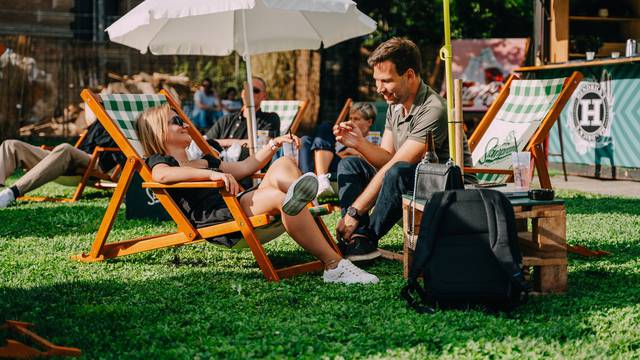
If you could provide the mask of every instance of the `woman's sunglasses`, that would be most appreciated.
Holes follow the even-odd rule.
[[[171,118],[170,124],[175,125],[179,125],[177,126],[183,127],[185,126],[185,122],[179,116],[175,116]]]

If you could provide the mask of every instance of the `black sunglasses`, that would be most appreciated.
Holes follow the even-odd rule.
[[[177,125],[181,127],[184,127],[185,125],[185,121],[184,123],[183,119],[178,116],[173,116],[170,122],[170,124]]]

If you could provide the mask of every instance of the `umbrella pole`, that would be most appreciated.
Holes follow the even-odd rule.
[[[453,105],[454,101],[454,95],[452,73],[452,54],[450,30],[450,21],[449,0],[443,0],[444,14],[444,30],[445,44],[440,50],[440,58],[445,61],[445,71],[447,102],[448,130],[449,149],[450,159],[455,162],[455,160],[458,154],[455,153],[455,134]]]
[[[247,120],[247,127],[249,146],[249,150],[251,155],[255,154],[257,141],[256,136],[257,125],[255,108],[253,84],[252,83],[252,73],[251,56],[248,47],[248,40],[246,30],[246,21],[245,10],[241,10],[243,29],[244,45],[244,53],[243,57],[246,65],[247,81],[249,92],[249,117]]]

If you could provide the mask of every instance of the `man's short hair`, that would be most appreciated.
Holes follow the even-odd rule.
[[[413,41],[404,38],[394,37],[384,42],[378,46],[368,58],[368,64],[372,67],[385,61],[389,61],[394,64],[399,75],[403,75],[410,67],[419,76],[421,72],[421,57],[419,49]]]

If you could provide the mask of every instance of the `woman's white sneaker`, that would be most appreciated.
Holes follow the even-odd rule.
[[[281,210],[286,214],[292,216],[296,215],[310,202],[315,199],[318,189],[318,179],[314,173],[309,172],[302,175],[292,183],[288,190]]]
[[[331,283],[356,284],[375,284],[379,282],[378,277],[359,268],[346,259],[342,259],[336,268],[325,270],[323,274],[324,282]]]

